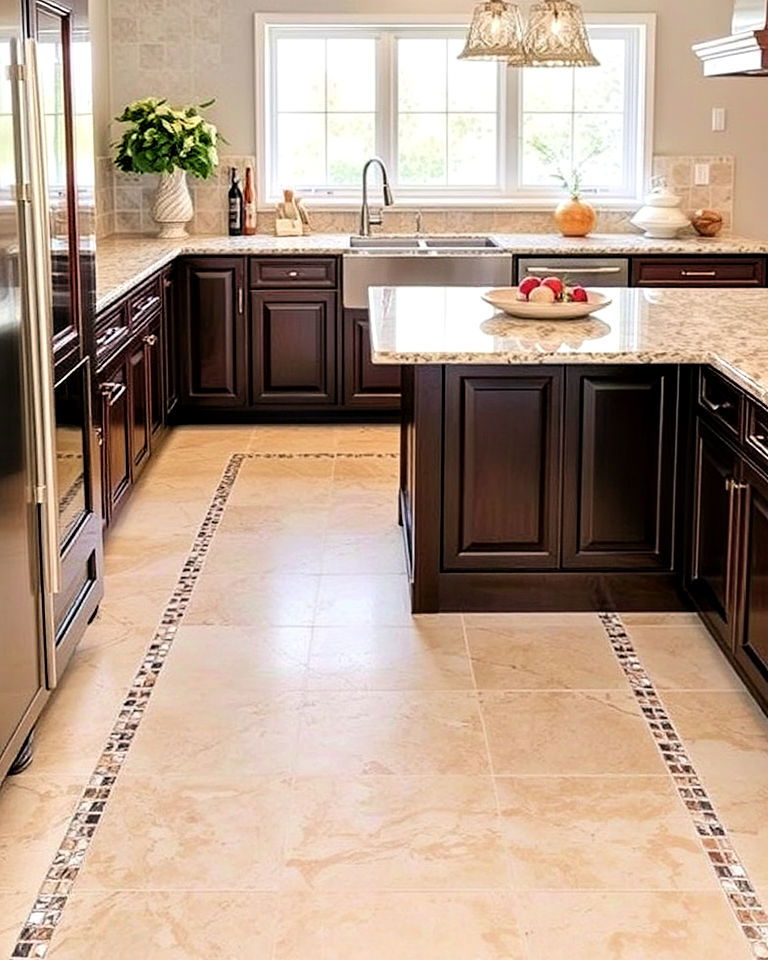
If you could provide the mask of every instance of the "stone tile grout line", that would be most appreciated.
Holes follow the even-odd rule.
[[[131,746],[202,571],[205,560],[243,463],[247,460],[334,459],[397,459],[397,453],[353,452],[312,453],[274,452],[268,453],[248,452],[232,454],[228,461],[156,630],[131,684],[103,750],[80,798],[13,949],[11,958],[44,958],[48,952],[53,935],[65,909],[87,852],[100,823],[123,763]]]
[[[600,613],[600,618],[613,650],[628,681],[681,800],[690,816],[721,890],[724,894],[739,926],[756,958],[768,958],[768,916],[749,876],[693,764],[686,748],[635,649],[630,636],[620,616],[615,613]]]

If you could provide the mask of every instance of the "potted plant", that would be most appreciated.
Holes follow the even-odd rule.
[[[559,153],[539,137],[533,137],[529,143],[539,154],[545,163],[553,169],[551,175],[569,193],[569,198],[559,203],[554,212],[555,223],[563,236],[584,237],[593,230],[597,221],[597,214],[592,206],[581,199],[581,192],[584,168],[588,162],[607,148],[606,144],[601,141],[595,141],[592,147],[580,161],[569,165],[570,159]]]
[[[200,179],[210,179],[218,164],[217,144],[220,139],[216,127],[202,116],[200,111],[210,106],[214,101],[175,110],[164,99],[148,98],[128,104],[116,120],[130,124],[117,145],[115,164],[123,172],[160,174],[160,178],[152,215],[160,225],[159,237],[173,239],[187,237],[186,225],[193,215],[193,206],[187,183],[187,172]]]

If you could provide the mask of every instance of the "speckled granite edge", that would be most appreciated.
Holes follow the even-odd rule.
[[[96,258],[97,286],[97,311],[101,312],[139,283],[180,255],[339,255],[351,251],[347,234],[316,234],[305,237],[278,237],[263,235],[236,238],[195,236],[183,241],[164,241],[147,237],[108,238],[98,242]],[[492,256],[500,254],[561,255],[631,255],[654,254],[683,255],[768,255],[768,242],[737,237],[709,238],[686,237],[675,240],[649,240],[638,234],[604,234],[581,238],[566,238],[553,234],[487,234],[498,243],[499,247],[473,250],[471,255]],[[389,256],[418,257],[435,254],[417,250],[357,250],[353,254],[363,257]],[[439,256],[466,256],[466,250],[440,250]]]

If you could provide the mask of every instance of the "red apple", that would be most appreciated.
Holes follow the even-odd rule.
[[[578,286],[571,289],[571,295],[574,302],[588,302],[588,296],[587,291],[582,287]]]
[[[564,283],[560,278],[554,277],[547,277],[542,281],[542,285],[550,288],[553,292],[558,300],[562,299],[564,291]]]
[[[526,277],[520,284],[518,288],[519,294],[525,299],[527,299],[532,290],[540,286],[541,282],[537,277]]]

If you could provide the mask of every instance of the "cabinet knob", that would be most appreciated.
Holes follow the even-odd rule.
[[[299,272],[296,270],[292,270],[288,271],[288,276],[292,278],[295,278],[299,276]]]
[[[149,346],[153,347],[157,344],[158,340],[157,335],[153,334],[150,334],[143,337],[143,342]]]

